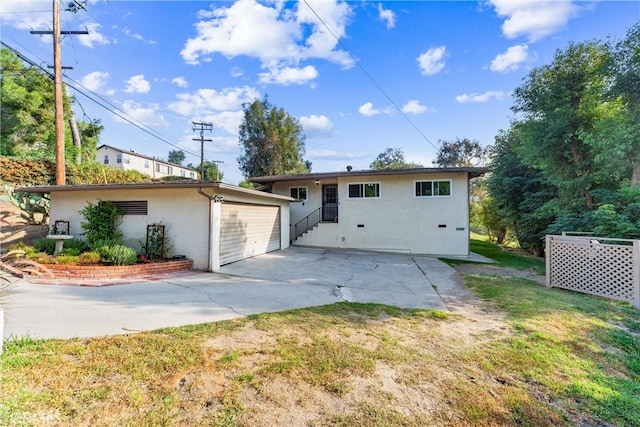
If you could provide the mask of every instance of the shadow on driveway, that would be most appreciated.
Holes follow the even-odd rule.
[[[455,300],[462,288],[453,269],[435,258],[396,254],[296,247],[255,257],[224,266],[216,273],[194,272],[173,277],[166,276],[156,281],[141,281],[124,285],[100,287],[35,285],[25,281],[18,282],[9,298],[6,310],[5,337],[62,338],[99,336],[218,321],[254,314],[330,304],[342,301],[385,304],[408,308],[447,310],[445,303]]]

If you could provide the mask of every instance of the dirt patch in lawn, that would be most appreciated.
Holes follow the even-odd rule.
[[[480,274],[495,275],[503,277],[512,277],[525,279],[534,281],[541,284],[545,283],[545,277],[537,274],[535,272],[528,270],[520,270],[512,268],[506,268],[488,265],[478,264],[459,264],[454,267],[459,273],[466,274]]]

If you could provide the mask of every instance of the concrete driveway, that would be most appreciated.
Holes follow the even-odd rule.
[[[127,333],[171,326],[179,326],[224,320],[253,314],[329,304],[341,301],[385,304],[408,308],[444,310],[467,291],[458,283],[456,271],[435,258],[396,254],[295,247],[251,258],[225,266],[217,273],[194,272],[115,286],[89,287],[73,285],[36,285],[22,280],[16,283],[5,310],[4,337],[59,338],[86,337]]]

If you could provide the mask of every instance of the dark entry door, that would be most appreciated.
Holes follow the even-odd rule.
[[[323,185],[322,192],[323,195],[322,200],[322,221],[332,221],[337,222],[338,216],[338,205],[337,188],[337,184],[329,184]]]

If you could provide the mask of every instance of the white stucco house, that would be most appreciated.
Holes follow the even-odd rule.
[[[374,250],[437,255],[458,255],[465,256],[469,254],[469,180],[487,173],[489,169],[476,167],[455,168],[421,168],[354,171],[350,168],[342,172],[255,177],[248,180],[263,185],[262,190],[282,196],[290,196],[296,200],[290,204],[290,234],[292,243],[296,245]]]
[[[289,247],[289,204],[293,199],[285,195],[272,194],[217,182],[187,181],[174,182],[153,182],[145,183],[24,187],[17,191],[37,193],[49,193],[51,202],[50,221],[69,221],[70,234],[81,237],[83,216],[79,213],[89,202],[95,203],[99,200],[111,201],[124,211],[118,222],[118,230],[123,233],[122,243],[137,250],[145,240],[147,224],[164,224],[169,248],[168,256],[183,255],[192,260],[195,269],[215,271],[222,265],[264,253]]]
[[[154,179],[157,179],[169,176],[174,176],[186,179],[199,179],[199,173],[189,168],[183,166],[140,154],[133,150],[124,150],[104,144],[97,147],[96,156],[96,162],[104,164],[113,167],[128,170],[135,170],[149,176]]]

